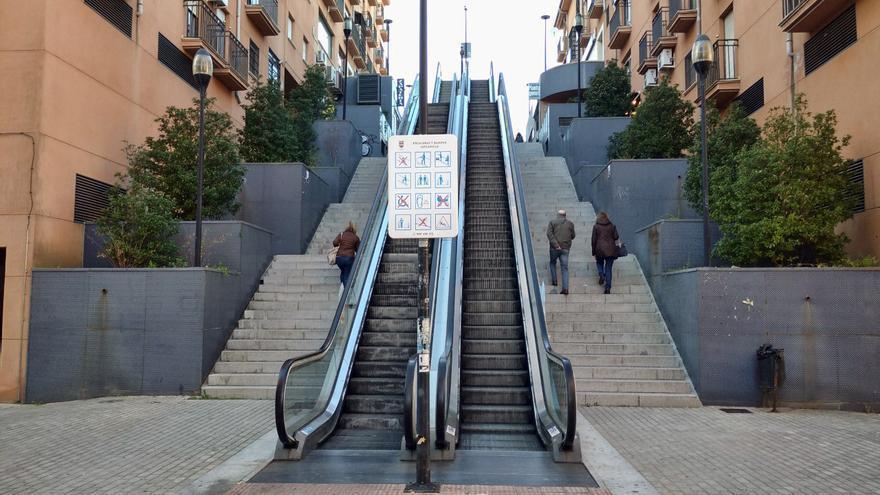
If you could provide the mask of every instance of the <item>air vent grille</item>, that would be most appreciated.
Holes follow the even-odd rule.
[[[808,40],[804,45],[804,56],[805,74],[810,74],[839,53],[857,41],[856,11],[855,4],[842,13],[825,27]]]
[[[84,0],[84,3],[90,7],[99,14],[115,27],[128,37],[132,38],[132,28],[133,8],[124,0]]]
[[[370,75],[367,74],[358,76],[358,104],[380,104],[380,76],[376,75]]]
[[[77,174],[76,177],[75,192],[74,221],[78,223],[95,222],[109,205],[109,192],[113,186],[91,178]]]
[[[746,114],[749,115],[760,109],[764,104],[764,83],[763,78],[761,78],[737,97],[735,101],[739,102]]]
[[[158,35],[158,57],[160,62],[170,69],[193,88],[197,89],[192,72],[192,62],[186,54],[181,51],[169,40],[160,33]]]

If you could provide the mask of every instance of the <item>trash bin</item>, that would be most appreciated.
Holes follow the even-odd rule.
[[[770,344],[764,344],[758,348],[757,352],[758,368],[758,379],[759,387],[762,393],[762,407],[766,407],[767,397],[769,394],[772,398],[772,412],[776,412],[776,404],[779,386],[781,386],[784,376],[784,349],[779,349],[775,348]]]

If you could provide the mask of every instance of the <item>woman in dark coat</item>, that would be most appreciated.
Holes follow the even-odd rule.
[[[604,286],[604,294],[611,294],[612,272],[612,267],[617,255],[616,241],[620,238],[619,237],[616,227],[610,220],[608,216],[605,212],[600,212],[597,216],[596,224],[593,226],[591,245],[592,243],[592,253],[596,260],[599,277],[599,284]]]
[[[360,243],[360,240],[356,233],[356,229],[353,223],[349,222],[345,230],[336,237],[333,242],[333,246],[339,246],[336,257],[336,263],[340,270],[340,279],[343,286],[347,286],[348,281],[351,269],[353,265],[356,253]]]

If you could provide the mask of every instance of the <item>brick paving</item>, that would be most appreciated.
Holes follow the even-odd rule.
[[[311,485],[297,484],[242,484],[231,490],[227,495],[380,495],[403,494],[405,485],[401,484],[367,485],[352,485],[315,484]],[[610,491],[603,489],[576,487],[544,487],[484,486],[442,485],[439,494],[452,495],[514,495],[518,494],[541,495],[611,495]]]
[[[593,407],[580,409],[593,426],[661,493],[678,494],[836,494],[880,494],[880,415],[859,413],[803,410],[788,410],[775,414],[752,408],[753,414],[727,414],[714,407],[691,409],[666,409]]]
[[[222,400],[203,400],[181,397],[114,397],[108,398],[41,405],[7,405],[0,407],[0,493],[31,494],[100,494],[179,493],[195,479],[221,463],[273,428],[273,401]]]

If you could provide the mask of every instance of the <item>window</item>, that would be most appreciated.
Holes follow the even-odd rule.
[[[304,36],[303,40],[302,49],[302,60],[308,64],[308,51],[309,43],[308,41]]]
[[[805,74],[808,75],[838,54],[857,41],[857,33],[855,4],[853,5],[804,43],[804,60]]]
[[[292,17],[293,16],[288,16],[287,33],[287,37],[289,41],[293,42],[294,21]]]
[[[158,57],[159,61],[195,89],[197,89],[192,72],[192,62],[188,56],[177,48],[174,44],[160,33],[158,35]]]
[[[76,174],[75,190],[74,221],[78,223],[95,222],[109,205],[109,193],[112,186],[106,183],[84,176]]]
[[[84,0],[84,3],[107,20],[111,24],[128,37],[132,38],[132,24],[133,8],[124,0]]]
[[[260,51],[258,46],[252,41],[250,41],[249,52],[249,71],[255,78],[259,78],[260,74],[259,68],[260,64]]]
[[[689,52],[685,58],[684,62],[685,78],[685,90],[689,89],[697,80],[697,74],[692,62],[692,52]]]
[[[280,59],[269,49],[268,62],[267,79],[272,82],[280,84]]]
[[[332,52],[332,47],[333,37],[332,32],[323,17],[319,17],[319,21],[316,27],[317,42],[316,53],[319,50],[323,52],[325,60],[330,60],[330,56]]]

